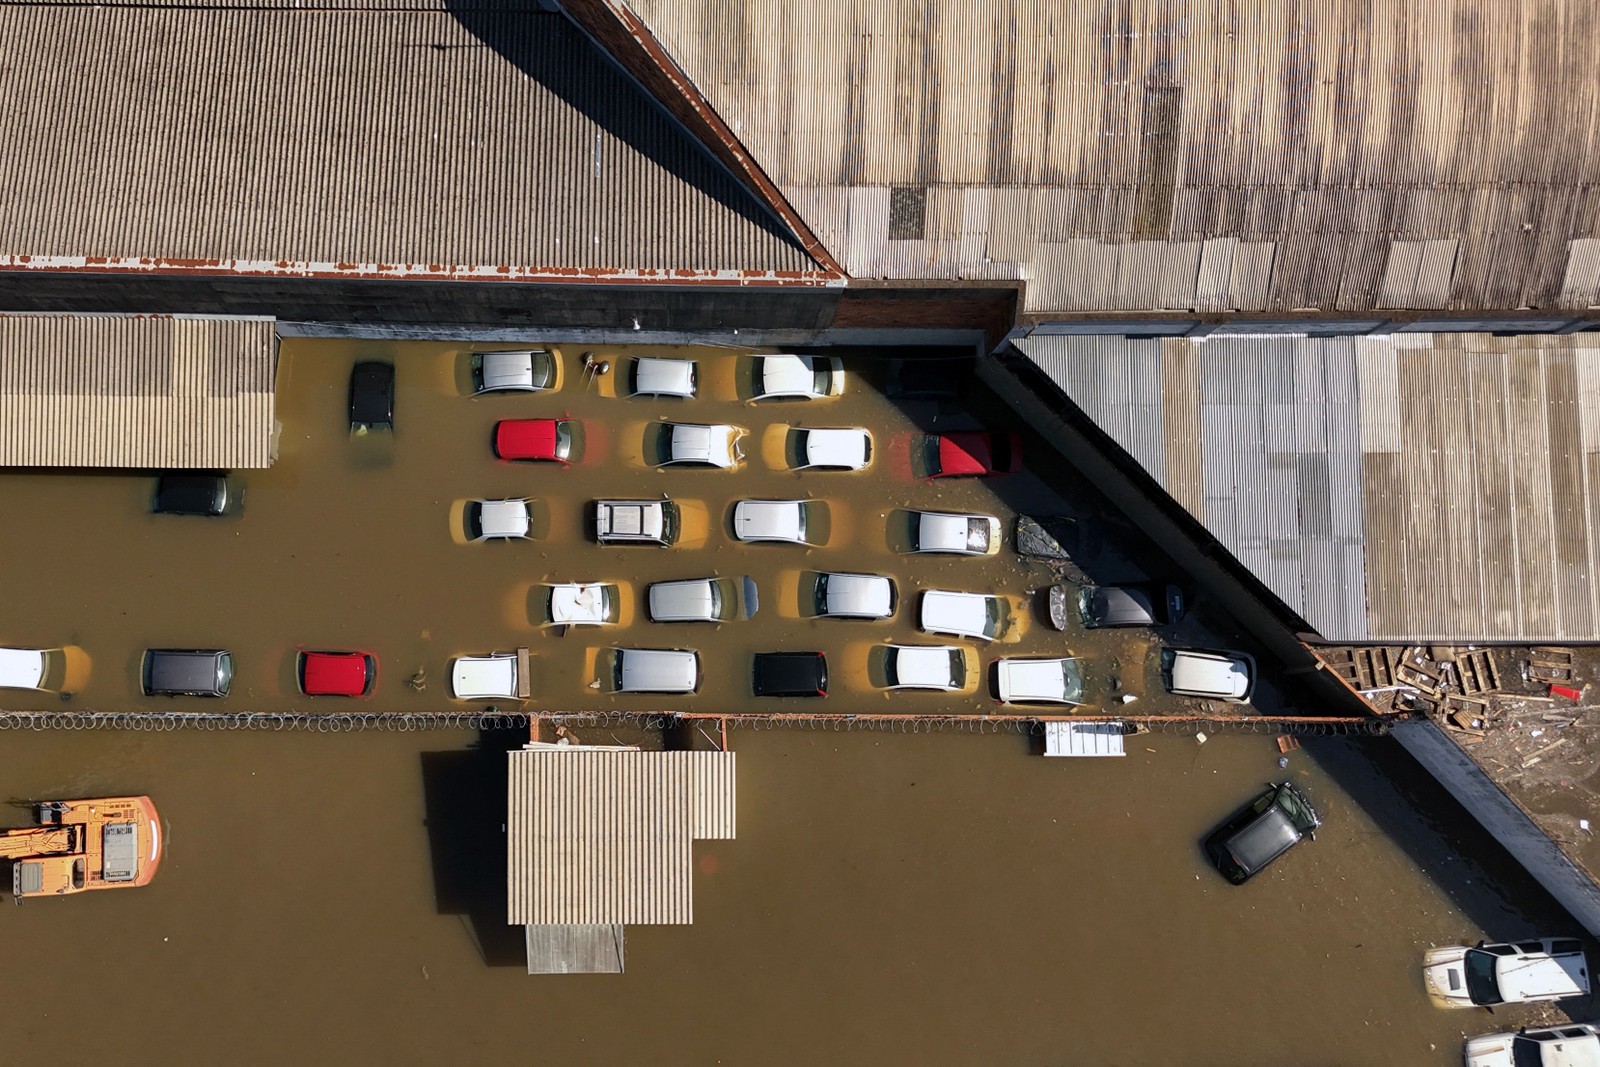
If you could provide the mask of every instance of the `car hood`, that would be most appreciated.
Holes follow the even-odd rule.
[[[1466,987],[1463,965],[1465,951],[1464,947],[1449,947],[1431,950],[1425,958],[1423,971],[1424,983],[1430,995],[1450,1003],[1471,1003]]]

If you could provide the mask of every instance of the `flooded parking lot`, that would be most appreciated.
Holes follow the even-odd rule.
[[[455,656],[530,648],[530,708],[550,710],[746,710],[962,713],[997,711],[988,674],[998,656],[1084,656],[1091,704],[1126,691],[1145,712],[1172,710],[1160,691],[1150,630],[1054,632],[1047,623],[1044,590],[1058,579],[1049,565],[1020,559],[1009,547],[1015,514],[1092,515],[1092,493],[1072,494],[1064,463],[1043,448],[1026,448],[1023,472],[992,478],[928,479],[928,434],[981,427],[982,390],[966,381],[964,403],[934,399],[889,400],[882,390],[890,364],[863,356],[846,359],[844,395],[816,400],[754,400],[751,357],[719,349],[591,349],[607,373],[585,373],[584,350],[557,349],[561,373],[553,391],[472,396],[471,349],[462,345],[289,340],[283,342],[278,379],[279,455],[271,469],[229,475],[236,501],[221,518],[150,514],[150,474],[0,474],[0,491],[18,522],[6,533],[13,558],[41,563],[13,569],[11,596],[29,610],[8,624],[0,642],[81,649],[86,667],[70,706],[108,710],[305,711],[418,711],[450,706],[447,665]],[[649,582],[712,577],[751,579],[761,605],[754,619],[717,624],[649,622],[644,605]],[[221,701],[142,696],[138,673],[145,648],[223,648],[234,655],[233,691]],[[697,650],[703,679],[698,694],[673,698],[612,692],[610,655],[617,646]],[[674,547],[595,544],[591,503],[598,498],[657,499],[665,495],[680,505],[683,531]],[[919,592],[930,589],[996,594],[1008,605],[1005,631],[991,644],[918,632]],[[883,645],[890,643],[960,645],[971,667],[956,693],[884,692]],[[987,557],[911,554],[911,513],[918,509],[997,515],[1006,547]],[[371,651],[381,666],[376,688],[366,701],[300,696],[295,673],[297,651],[324,648]],[[751,655],[770,650],[823,651],[830,667],[828,701],[751,696]],[[656,465],[665,419],[739,427],[745,459],[735,470]],[[898,604],[889,620],[818,619],[814,594],[820,573],[882,574],[894,580]],[[811,501],[810,546],[740,543],[731,532],[732,509],[742,499]],[[498,421],[555,417],[575,423],[571,464],[501,461],[491,446]],[[873,463],[860,472],[792,469],[797,428],[863,427],[873,435]],[[393,431],[349,432],[347,393],[352,366],[363,360],[393,361],[397,386]],[[614,582],[620,590],[618,626],[565,628],[546,625],[549,583]],[[639,354],[693,358],[699,368],[699,395],[688,400],[621,397]],[[1074,547],[1103,579],[1144,577],[1137,535],[1095,522]],[[528,498],[531,540],[467,543],[466,507],[473,499]],[[16,709],[62,708],[52,695],[7,691],[0,706]]]

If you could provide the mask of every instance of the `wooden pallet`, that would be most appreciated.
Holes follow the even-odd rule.
[[[1498,671],[1489,650],[1479,649],[1460,655],[1454,660],[1455,670],[1461,693],[1467,695],[1499,692],[1501,685]]]
[[[1430,696],[1439,696],[1444,686],[1444,673],[1437,668],[1421,646],[1412,646],[1403,650],[1391,663],[1395,683],[1410,686]]]
[[[1529,680],[1558,683],[1566,683],[1575,680],[1573,655],[1570,649],[1559,648],[1547,646],[1534,646],[1529,649],[1527,672]]]
[[[1381,647],[1358,647],[1328,650],[1327,654],[1322,657],[1330,668],[1353,687],[1360,690],[1386,689],[1396,684],[1390,662],[1388,650]]]

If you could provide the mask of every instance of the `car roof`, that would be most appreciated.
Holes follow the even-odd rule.
[[[988,604],[996,598],[988,594],[934,590],[926,590],[923,594],[920,610],[920,625],[925,630],[956,633],[975,636],[985,633],[989,624],[988,619]]]
[[[558,420],[551,418],[501,420],[496,424],[495,437],[495,452],[502,458],[520,458],[544,460],[556,460]]]
[[[176,690],[209,692],[217,690],[219,666],[228,653],[221,650],[152,649],[148,651],[146,668],[149,687],[154,690]]]
[[[868,574],[826,572],[818,580],[825,580],[825,607],[829,614],[884,615],[892,614],[895,598],[895,587],[891,578]]]
[[[660,538],[664,529],[664,519],[663,500],[600,500],[596,502],[597,516],[609,515],[609,528],[603,533],[607,536],[646,538]]]
[[[670,462],[707,463],[723,466],[731,464],[737,457],[735,442],[743,432],[740,428],[725,424],[666,423],[665,428],[668,435]]]
[[[980,432],[955,432],[938,436],[938,473],[955,475],[987,473],[992,467],[992,454],[988,434]]]
[[[1250,663],[1248,657],[1238,654],[1225,654],[1200,650],[1179,649],[1172,652],[1171,672],[1172,690],[1184,693],[1216,694],[1220,696],[1241,697],[1250,691]]]
[[[618,649],[620,688],[625,691],[691,692],[698,686],[698,655],[691,650],[640,649]]]
[[[996,531],[998,520],[991,516],[975,514],[930,512],[918,512],[918,527],[917,546],[920,551],[937,551],[958,552],[987,551],[989,540]],[[973,543],[973,520],[980,520],[980,527],[984,532],[982,548]]]
[[[756,357],[759,377],[759,392],[764,395],[815,396],[815,371],[825,368],[833,369],[836,358],[790,354],[771,354]]]
[[[354,364],[350,385],[350,417],[352,422],[370,424],[390,424],[393,416],[395,372],[392,362],[365,361]]]
[[[802,430],[805,435],[805,461],[807,465],[859,469],[869,461],[871,450],[871,436],[867,430],[855,428],[817,428]]]
[[[518,689],[517,676],[517,656],[513,653],[494,653],[486,655],[457,657],[452,666],[452,694],[459,698],[499,697],[509,699],[515,697]]]
[[[215,514],[226,505],[226,476],[218,473],[172,472],[158,476],[154,505],[154,510],[160,513],[177,514]]]
[[[755,654],[753,664],[753,684],[756,695],[825,694],[827,686],[827,669],[825,655],[820,652],[765,652]]]
[[[1584,995],[1588,992],[1587,960],[1580,951],[1556,956],[1543,953],[1500,956],[1495,958],[1496,980],[1503,998],[1509,1002]]]
[[[736,504],[734,516],[735,529],[742,538],[770,538],[795,539],[804,537],[804,520],[802,515],[806,500],[741,500]]]
[[[45,672],[46,656],[43,650],[14,648],[0,648],[0,687],[32,689],[37,688]]]
[[[1024,658],[1004,659],[998,660],[997,675],[1002,699],[1022,701],[1031,699],[1079,703],[1082,697],[1082,679],[1077,660],[1072,657],[1046,659]]]
[[[479,353],[480,369],[484,389],[507,388],[532,385],[533,375],[533,355],[530,349],[529,350],[495,351]]]
[[[697,368],[695,362],[691,360],[654,357],[637,357],[634,362],[634,378],[633,389],[636,394],[665,395],[691,397],[696,393]]]
[[[947,687],[954,683],[952,654],[960,651],[955,645],[921,646],[890,644],[889,648],[892,659],[895,684],[904,685],[911,683]]]
[[[302,665],[302,681],[305,692],[309,694],[336,694],[359,695],[365,690],[368,683],[368,656],[362,653],[356,652],[311,651],[305,653]]]
[[[1152,625],[1156,622],[1150,588],[1143,585],[1095,587],[1085,591],[1089,615],[1099,625],[1106,626],[1129,625]]]
[[[479,500],[479,527],[484,537],[518,538],[527,536],[530,528],[529,510],[526,501],[521,499],[504,500]]]
[[[552,585],[550,589],[550,607],[552,622],[560,624],[587,623],[599,623],[605,621],[607,610],[607,583],[565,583]]]
[[[651,583],[648,591],[649,613],[654,621],[707,621],[715,619],[719,599],[713,578],[701,578]]]
[[[1247,872],[1255,873],[1302,839],[1302,833],[1278,804],[1272,802],[1267,809],[1229,837],[1223,844]]]

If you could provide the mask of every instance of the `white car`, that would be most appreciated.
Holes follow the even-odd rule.
[[[529,504],[526,499],[515,498],[502,500],[474,500],[468,502],[465,514],[468,538],[472,542],[480,542],[494,539],[518,539],[528,537],[531,523]]]
[[[558,370],[557,361],[551,352],[543,350],[477,352],[471,356],[475,393],[480,394],[501,391],[539,391],[552,388],[557,384]]]
[[[853,428],[794,429],[792,451],[794,469],[831,469],[859,471],[870,465],[872,454],[872,439],[868,430]]]
[[[935,590],[928,590],[923,593],[920,608],[919,627],[925,632],[970,637],[986,640],[994,640],[1005,632],[1010,616],[1009,604],[1001,597],[986,594]]]
[[[43,682],[48,666],[48,653],[42,650],[15,648],[0,648],[0,688],[31,689],[43,689]]]
[[[747,432],[744,428],[725,424],[710,425],[668,422],[661,427],[660,454],[657,463],[662,466],[687,464],[712,466],[724,469],[734,468],[743,457],[740,442]]]
[[[819,357],[788,354],[755,356],[755,395],[758,399],[777,398],[806,398],[811,399],[838,396],[843,392],[844,378],[842,360],[837,357]]]
[[[866,574],[829,572],[818,574],[815,586],[815,608],[817,616],[834,618],[885,619],[893,616],[897,603],[897,590],[894,582],[888,577]]]
[[[642,543],[670,546],[678,537],[681,515],[677,504],[671,500],[598,500],[594,502],[596,540],[602,544],[619,544]]]
[[[807,533],[809,514],[814,501],[809,500],[742,500],[736,504],[733,515],[734,536],[740,541],[751,542],[763,541],[808,544]]]
[[[952,513],[917,511],[913,513],[913,551],[918,553],[981,556],[996,554],[1001,546],[999,518],[982,514]]]
[[[556,625],[606,625],[617,622],[619,607],[619,587],[609,583],[560,583],[549,585],[546,606],[550,623]]]
[[[736,579],[705,578],[651,583],[648,590],[648,607],[651,620],[655,622],[719,622],[753,616],[758,608],[755,582],[747,576]]]
[[[958,646],[914,646],[891,644],[885,647],[884,663],[887,689],[894,690],[913,689],[947,691],[961,690],[966,684],[968,670],[966,652]]]
[[[699,686],[699,666],[697,652],[686,650],[620,648],[615,651],[612,682],[617,692],[682,694],[693,693]]]
[[[516,699],[528,696],[526,675],[522,672],[526,662],[526,652],[513,652],[459,657],[453,661],[451,672],[451,693],[454,698],[465,700],[488,699]]]
[[[1083,702],[1083,679],[1079,659],[1072,657],[1058,658],[1019,658],[998,660],[996,666],[996,687],[998,700],[1010,704],[1053,704],[1078,705]]]
[[[638,357],[633,360],[629,396],[667,396],[687,399],[695,397],[697,390],[697,365],[693,360],[654,357]]]
[[[1176,695],[1216,699],[1231,702],[1247,702],[1252,694],[1255,674],[1255,660],[1246,653],[1204,650],[1168,649],[1162,655],[1163,678],[1168,691]]]
[[[1558,1026],[1488,1034],[1467,1039],[1464,1052],[1465,1067],[1593,1067],[1600,1062],[1600,1026],[1592,1023],[1567,1023]]]
[[[1588,995],[1590,987],[1586,956],[1580,942],[1574,938],[1530,939],[1523,942],[1440,947],[1430,950],[1424,958],[1424,983],[1431,996],[1443,1006],[1466,1008],[1554,1000]]]

